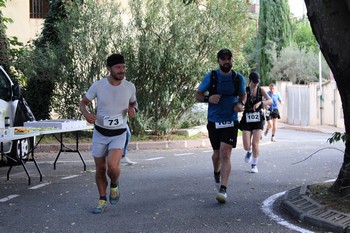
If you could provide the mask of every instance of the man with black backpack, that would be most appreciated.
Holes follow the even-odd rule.
[[[232,148],[236,148],[238,128],[238,113],[243,111],[246,99],[245,80],[241,74],[232,70],[232,54],[230,50],[226,49],[221,49],[217,55],[217,61],[219,65],[219,68],[206,74],[200,84],[196,92],[195,97],[198,102],[208,102],[208,122],[207,127],[213,152],[212,158],[214,170],[214,175],[215,181],[218,186],[219,190],[215,199],[220,203],[225,203],[227,198],[226,190],[231,170],[231,163],[230,159]]]

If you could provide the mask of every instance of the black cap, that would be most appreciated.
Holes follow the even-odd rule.
[[[125,62],[124,57],[120,54],[114,54],[110,55],[107,59],[107,66],[110,67],[111,67],[116,64],[125,64]]]
[[[249,80],[250,80],[254,83],[259,83],[260,82],[260,78],[259,73],[258,73],[254,71],[252,72],[251,72],[249,76]]]
[[[222,49],[218,52],[217,56],[217,60],[218,59],[224,56],[230,56],[228,57],[232,58],[232,54],[230,50],[225,48],[223,49]]]

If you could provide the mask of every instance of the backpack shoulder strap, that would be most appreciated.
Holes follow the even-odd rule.
[[[262,101],[262,96],[261,87],[259,84],[258,88],[257,92],[259,92],[257,94],[259,102],[260,101]]]
[[[238,76],[237,72],[236,72],[232,70],[232,80],[234,84],[234,94],[232,95],[237,96],[239,95],[240,84],[240,80]]]
[[[210,85],[208,90],[209,92],[209,96],[216,94],[217,94],[217,83],[218,79],[217,76],[217,72],[214,70],[211,71],[210,81]]]
[[[250,87],[248,86],[247,85],[246,89],[247,97],[250,93]]]

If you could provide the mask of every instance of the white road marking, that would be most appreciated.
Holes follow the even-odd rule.
[[[265,214],[271,219],[275,221],[279,224],[284,226],[289,229],[290,229],[303,233],[315,233],[312,231],[310,231],[300,227],[294,225],[285,220],[273,213],[272,206],[275,201],[281,196],[285,194],[285,192],[281,192],[269,197],[263,202],[262,209]]]
[[[178,156],[191,155],[195,153],[182,153],[180,154],[174,154],[174,156]]]
[[[45,186],[51,184],[50,182],[46,183],[43,183],[29,188],[29,189],[33,189],[34,190]]]
[[[64,180],[66,179],[69,179],[74,178],[80,176],[78,175],[72,175],[70,176],[60,178]]]
[[[155,158],[145,159],[146,160],[151,161],[155,160],[164,159],[164,157],[153,157]]]
[[[324,181],[325,183],[334,182],[337,180],[335,179],[332,179]]]
[[[20,196],[18,195],[10,195],[8,196],[1,199],[0,198],[0,202],[5,202],[10,200],[14,198]]]

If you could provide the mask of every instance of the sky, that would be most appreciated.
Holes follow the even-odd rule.
[[[306,9],[304,0],[289,0],[290,9],[292,13],[295,17],[300,17],[304,15],[306,15]]]

